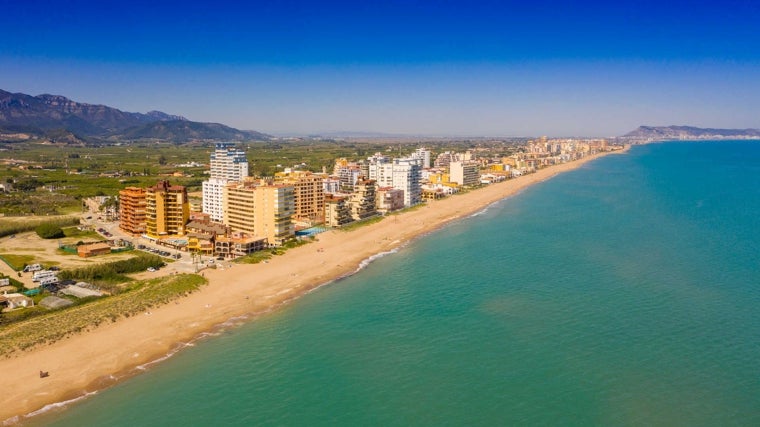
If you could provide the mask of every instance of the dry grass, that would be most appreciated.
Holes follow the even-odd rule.
[[[193,292],[206,283],[206,279],[194,274],[183,274],[137,282],[133,283],[125,292],[118,295],[97,299],[82,305],[74,306],[17,322],[0,329],[0,357],[8,357],[36,346],[55,342],[68,336],[94,328],[104,322],[115,322],[123,316],[127,317],[167,303]]]

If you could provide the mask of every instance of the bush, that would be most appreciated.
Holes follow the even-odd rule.
[[[61,227],[54,223],[43,223],[36,227],[35,231],[38,235],[40,237],[44,239],[53,239],[65,237],[65,235]]]

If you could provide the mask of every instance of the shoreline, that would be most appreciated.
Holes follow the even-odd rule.
[[[271,258],[267,264],[222,264],[222,268],[204,271],[208,284],[190,295],[142,314],[117,321],[0,361],[0,368],[5,375],[5,387],[15,393],[0,397],[0,418],[4,425],[12,425],[30,417],[76,402],[146,370],[198,341],[255,319],[315,290],[359,272],[375,259],[394,253],[414,240],[436,231],[452,221],[476,215],[494,203],[517,194],[529,187],[606,155],[628,152],[625,148],[542,169],[534,173],[426,204],[412,211],[386,217],[381,221],[349,231],[333,230],[317,235],[315,242],[288,250],[284,255]],[[39,370],[50,371],[49,378],[39,378]]]

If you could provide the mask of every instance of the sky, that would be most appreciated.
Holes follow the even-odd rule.
[[[354,1],[140,2],[0,0],[0,89],[34,95],[45,93],[63,95],[79,102],[108,105],[126,111],[159,110],[198,121],[213,122],[280,135],[346,131],[435,136],[617,136],[643,125],[683,125],[730,128],[760,128],[760,2],[755,0],[693,1],[446,1]]]

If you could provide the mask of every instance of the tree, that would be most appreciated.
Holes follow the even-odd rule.
[[[52,239],[65,237],[64,233],[60,226],[52,223],[43,223],[35,228],[35,232],[43,239]]]
[[[160,165],[166,165],[167,161],[166,157],[162,154],[161,154],[158,159],[159,166]]]

